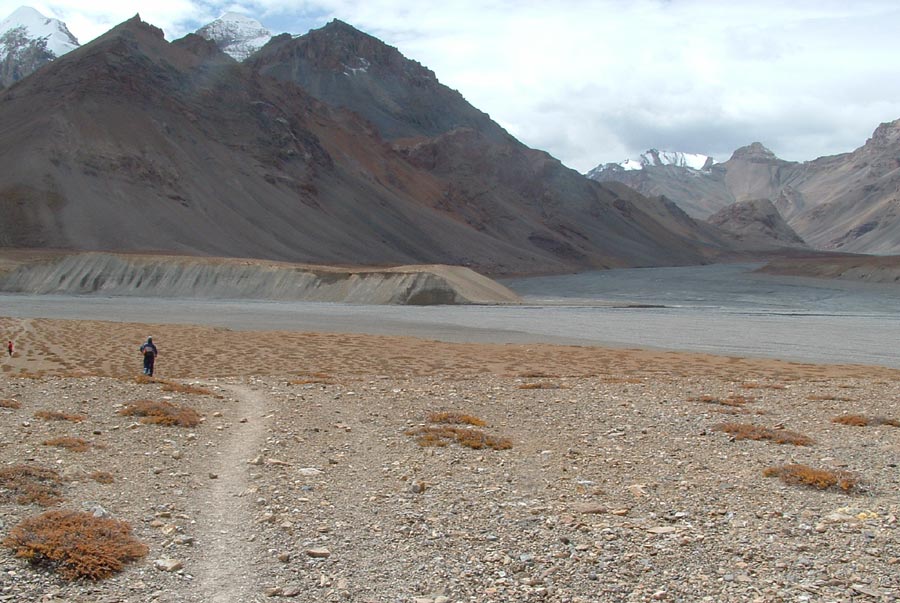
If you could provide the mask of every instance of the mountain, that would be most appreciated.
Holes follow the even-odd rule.
[[[19,8],[0,23],[0,88],[6,87],[28,75],[47,63],[79,46],[77,39],[70,33],[65,24],[58,20],[45,17],[35,9],[24,6]]]
[[[238,61],[243,61],[266,44],[272,37],[272,33],[259,22],[241,13],[227,12],[216,20],[198,29],[195,33],[204,38],[215,42],[219,49]]]
[[[761,249],[768,249],[774,247],[789,247],[806,248],[806,244],[785,221],[772,202],[767,199],[759,199],[738,202],[727,206],[708,218],[707,222],[735,235],[738,239],[747,245]]]
[[[620,163],[609,163],[596,167],[585,175],[601,182],[606,171],[615,172],[640,170],[652,166],[658,167],[663,166],[673,166],[701,170],[709,170],[714,163],[713,157],[700,154],[686,153],[678,151],[660,151],[656,149],[650,149],[636,158],[630,158]]]
[[[390,140],[438,136],[456,128],[472,128],[493,140],[510,142],[513,138],[487,115],[470,105],[459,92],[441,84],[433,72],[419,63],[406,58],[395,48],[339,20],[335,20],[298,38],[285,34],[276,37],[249,61],[249,65],[259,73],[298,84],[311,95],[333,106],[347,108],[361,115],[373,124],[383,138]]]
[[[293,53],[284,39],[276,39],[245,64],[235,62],[210,41],[193,34],[169,44],[160,30],[135,17],[86,45],[62,57],[0,95],[0,154],[5,169],[0,172],[0,246],[122,251],[157,251],[351,265],[438,263],[465,265],[490,273],[549,273],[615,266],[671,265],[709,261],[727,246],[712,227],[697,222],[663,199],[648,199],[621,185],[601,186],[568,169],[547,154],[521,145],[485,116],[426,76],[427,71],[359,31],[345,43],[371,56],[367,89],[393,90],[396,99],[447,100],[447,107],[430,106],[435,114],[472,117],[473,121],[440,134],[388,141],[364,115],[316,99],[295,83],[266,75],[273,72],[292,73],[292,62],[279,66],[271,51]],[[412,128],[418,118],[427,117],[421,128],[430,132],[442,121],[425,111],[398,111],[392,123]],[[416,89],[404,92],[390,70],[400,68]],[[265,72],[255,67],[259,55],[268,56]],[[330,52],[344,54],[348,47],[339,44]]]
[[[694,217],[704,218],[735,202],[768,198],[799,236],[815,249],[859,253],[900,254],[900,120],[881,124],[863,146],[850,153],[824,157],[806,162],[784,161],[759,142],[737,149],[728,161],[712,165],[710,169],[701,171],[675,166],[648,166],[636,171],[601,170],[592,174],[593,179],[622,182],[647,195],[665,195]]]

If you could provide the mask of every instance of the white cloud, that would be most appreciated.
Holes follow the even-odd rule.
[[[899,37],[894,34],[900,11],[894,0],[796,0],[792,2],[769,0],[741,3],[698,0],[571,0],[560,2],[493,0],[447,0],[437,3],[385,0],[232,0],[162,0],[152,3],[129,0],[82,2],[61,0],[33,4],[42,12],[63,18],[83,42],[140,11],[143,19],[163,28],[169,38],[178,37],[230,9],[256,16],[272,30],[301,33],[336,16],[380,38],[434,70],[441,81],[454,88],[529,145],[547,150],[570,166],[583,171],[600,162],[620,160],[654,146],[727,157],[735,147],[759,140],[787,159],[803,159],[850,150],[862,144],[879,122],[900,118]],[[13,11],[19,3],[0,0],[0,16]]]

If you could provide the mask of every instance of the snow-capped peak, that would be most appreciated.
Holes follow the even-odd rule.
[[[227,12],[211,23],[197,30],[196,34],[216,43],[220,49],[237,60],[242,61],[266,44],[272,38],[272,33],[258,21],[241,13]]]
[[[660,151],[656,149],[650,149],[635,159],[627,159],[620,164],[624,170],[639,170],[649,166],[671,166],[691,168],[697,170],[709,169],[714,162],[713,158],[702,154],[687,153],[676,151]]]
[[[0,23],[0,37],[14,30],[21,29],[24,35],[29,41],[42,40],[46,43],[46,50],[58,57],[78,47],[79,43],[64,23],[54,18],[48,18],[35,9],[27,6],[22,6],[15,11]]]

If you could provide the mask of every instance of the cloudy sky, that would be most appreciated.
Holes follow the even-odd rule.
[[[754,0],[748,3],[723,0],[446,0],[438,3],[403,0],[236,0],[228,3],[209,0],[56,0],[29,4],[47,15],[63,19],[82,44],[138,12],[174,40],[232,9],[255,17],[274,32],[304,33],[337,17],[399,48],[406,55],[433,69],[442,82],[456,89],[528,145],[546,150],[571,167],[584,172],[599,163],[624,160],[651,147],[707,154],[724,161],[736,147],[760,140],[784,159],[803,160],[851,150],[861,145],[880,122],[900,119],[900,2],[893,0]],[[0,19],[22,4],[22,0],[0,0]]]

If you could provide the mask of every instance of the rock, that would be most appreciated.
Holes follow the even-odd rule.
[[[179,570],[183,568],[183,563],[177,560],[169,558],[162,558],[154,561],[154,567],[160,571],[169,572],[174,572]]]
[[[303,592],[303,588],[298,585],[291,585],[284,588],[282,595],[284,597],[292,598],[299,596]]]
[[[574,510],[579,513],[586,514],[599,514],[606,513],[607,510],[605,506],[594,503],[584,503],[582,504],[578,504],[574,506]]]
[[[410,484],[408,490],[410,493],[419,494],[424,493],[427,487],[426,482],[415,481]]]
[[[82,504],[83,511],[90,513],[95,517],[100,518],[107,518],[111,517],[111,514],[99,504],[95,502],[86,502]]]
[[[658,535],[662,535],[669,534],[677,532],[679,528],[672,526],[660,526],[656,527],[647,528],[647,532]]]
[[[298,473],[303,476],[316,476],[324,473],[320,470],[312,467],[308,467],[306,468],[302,468],[298,469]]]
[[[291,554],[287,552],[282,552],[277,555],[278,562],[279,561],[283,563],[287,563],[289,562],[291,558]]]
[[[315,558],[326,558],[330,557],[331,553],[327,548],[314,548],[306,550],[306,554],[310,557]]]

